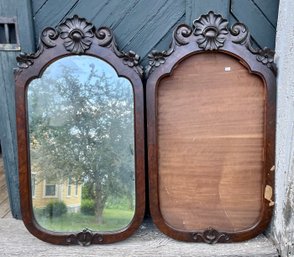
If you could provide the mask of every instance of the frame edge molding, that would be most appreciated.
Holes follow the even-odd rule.
[[[275,139],[276,99],[276,84],[275,79],[277,75],[277,68],[274,62],[274,51],[266,47],[259,49],[254,48],[249,30],[246,25],[239,22],[235,23],[231,28],[228,28],[228,21],[220,15],[211,11],[207,14],[201,15],[200,18],[194,20],[192,26],[185,24],[180,24],[173,32],[172,41],[168,50],[160,51],[152,50],[148,56],[149,60],[148,64],[145,68],[145,74],[147,81],[146,89],[147,113],[148,155],[149,193],[151,216],[157,227],[165,234],[177,240],[193,242],[204,242],[210,244],[221,243],[238,242],[250,239],[258,235],[266,228],[270,221],[274,204],[274,192]],[[159,208],[158,192],[155,192],[154,186],[158,187],[158,168],[156,124],[156,108],[157,104],[156,99],[157,85],[161,79],[172,74],[175,67],[183,60],[191,55],[205,52],[217,52],[229,55],[237,59],[247,68],[249,72],[258,76],[263,80],[267,94],[265,105],[267,111],[265,123],[265,150],[266,162],[264,166],[263,181],[262,187],[263,193],[262,212],[259,220],[250,228],[237,232],[229,232],[219,231],[211,227],[200,231],[194,231],[192,232],[176,230],[164,221]],[[270,197],[267,197],[266,191],[269,186],[271,190]]]
[[[87,246],[93,244],[107,244],[124,240],[133,234],[140,226],[144,217],[145,211],[145,161],[144,112],[144,100],[142,79],[143,73],[143,68],[139,63],[140,57],[134,51],[124,52],[119,50],[116,44],[113,33],[108,27],[101,27],[97,29],[83,18],[74,15],[72,18],[69,18],[55,28],[49,27],[45,28],[40,36],[38,50],[34,53],[21,53],[16,58],[18,67],[15,71],[15,78],[16,90],[15,94],[16,104],[16,114],[18,157],[19,176],[21,181],[20,185],[21,203],[21,209],[24,223],[29,232],[41,240],[51,243],[61,245],[78,245]],[[26,108],[26,90],[31,80],[41,77],[43,72],[51,63],[60,58],[75,55],[87,55],[102,59],[114,68],[118,76],[127,78],[130,82],[132,86],[134,99],[134,132],[135,152],[136,156],[135,163],[135,183],[136,201],[134,217],[127,226],[119,230],[111,232],[105,232],[95,231],[85,228],[81,231],[73,232],[53,232],[45,229],[38,224],[33,216],[30,188],[30,174],[28,140],[27,109]]]

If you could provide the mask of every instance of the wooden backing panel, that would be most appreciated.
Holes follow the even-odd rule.
[[[202,53],[190,57],[182,62],[175,70],[172,76],[162,79],[158,87],[158,133],[159,199],[161,213],[168,224],[176,229],[191,231],[212,227],[218,230],[233,232],[238,231],[252,227],[259,219],[262,203],[262,175],[264,164],[264,104],[265,92],[262,80],[258,77],[252,74],[236,60],[232,57],[219,53]]]

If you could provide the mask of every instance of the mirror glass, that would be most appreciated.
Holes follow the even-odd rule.
[[[119,77],[113,67],[103,60],[89,56],[70,56],[59,59],[48,66],[41,77],[30,82],[27,92],[28,117],[30,148],[31,172],[31,191],[34,216],[39,225],[48,230],[59,232],[82,231],[85,227],[95,231],[115,231],[125,228],[131,221],[134,215],[135,205],[135,172],[134,127],[134,101],[132,85],[128,79]]]

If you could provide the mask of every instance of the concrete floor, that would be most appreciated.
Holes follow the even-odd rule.
[[[179,242],[169,238],[164,235],[155,228],[150,221],[144,223],[136,234],[124,241],[108,245],[93,245],[85,247],[81,246],[57,246],[46,243],[32,236],[26,229],[21,221],[10,218],[5,219],[0,219],[0,257],[5,256],[12,257],[16,256],[27,257],[49,257],[53,256],[58,257],[87,257],[97,256],[106,257],[174,257],[230,257],[278,257],[277,250],[269,240],[263,234],[256,238],[246,242],[231,244],[222,244],[210,245],[204,244]]]

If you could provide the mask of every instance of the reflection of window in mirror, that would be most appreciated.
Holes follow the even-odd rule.
[[[44,179],[45,188],[45,192],[44,196],[47,197],[57,197],[57,185],[51,180],[47,180],[49,179],[45,180]]]
[[[35,197],[36,191],[35,193],[36,189],[36,174],[32,174],[31,181],[32,179],[31,184],[32,197]]]
[[[75,181],[75,197],[78,197],[78,195],[79,183],[77,179]]]
[[[71,195],[71,191],[72,181],[71,177],[68,178],[67,189],[67,196],[70,197]]]

